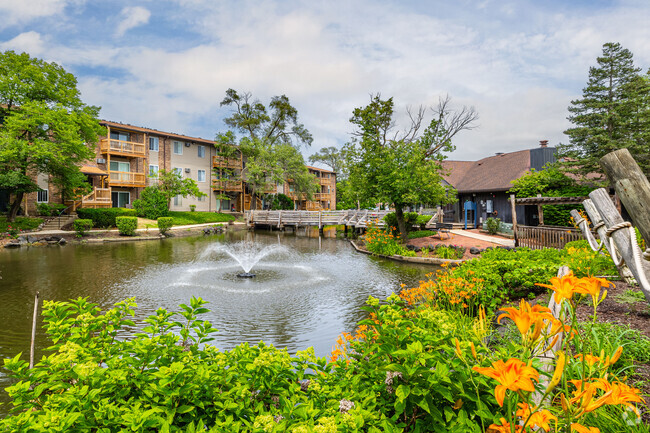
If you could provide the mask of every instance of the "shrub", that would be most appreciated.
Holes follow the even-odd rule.
[[[148,186],[141,192],[140,199],[133,201],[133,206],[136,211],[138,216],[154,220],[160,217],[164,217],[168,215],[168,204],[165,196],[157,186]]]
[[[466,249],[463,247],[452,245],[446,245],[440,244],[435,247],[433,252],[435,256],[445,259],[452,259],[457,260],[462,258]]]
[[[192,204],[193,205],[189,205],[190,211],[191,212],[195,212],[196,210],[196,205]]]
[[[0,216],[0,233],[5,232],[10,232],[10,226],[12,230],[16,230],[16,234],[19,231],[32,230],[38,228],[39,225],[43,223],[43,218],[20,217],[16,217],[14,221],[10,223],[8,223],[5,216]]]
[[[157,220],[158,227],[159,231],[161,234],[166,235],[173,225],[173,218],[169,217],[159,217]]]
[[[78,237],[81,237],[87,235],[89,230],[93,227],[93,221],[89,219],[76,219],[73,223],[73,227],[75,232]]]
[[[83,219],[92,219],[94,227],[103,228],[107,228],[116,227],[116,218],[122,216],[135,216],[136,212],[134,209],[118,208],[92,209],[88,208],[77,209],[77,215]]]
[[[490,234],[495,235],[499,230],[501,224],[501,220],[498,218],[496,218],[491,217],[486,220],[486,226],[487,230]]]
[[[422,230],[426,224],[431,220],[432,216],[433,215],[418,215],[416,219],[416,224],[418,224],[419,225]]]
[[[173,218],[173,222],[175,226],[182,225],[200,224],[207,223],[216,223],[234,221],[235,217],[230,214],[211,212],[192,212],[170,211],[168,215]]]
[[[411,256],[416,256],[415,252],[408,250],[397,241],[398,237],[394,236],[388,229],[383,229],[378,227],[377,222],[371,223],[368,224],[365,237],[366,247],[367,250],[374,254],[390,256],[392,255]]]
[[[274,210],[294,210],[294,202],[285,194],[280,193],[274,198],[271,209]]]
[[[128,236],[134,236],[137,226],[137,217],[124,216],[116,217],[116,224],[120,234]]]
[[[46,203],[41,203],[37,204],[37,211],[39,215],[44,216],[50,216],[50,211],[51,213],[50,206]]]
[[[388,214],[383,218],[387,226],[393,228],[392,233],[395,237],[399,235],[399,231],[396,214],[393,212]],[[406,228],[407,233],[413,230],[413,225],[417,223],[418,218],[420,215],[415,212],[405,212],[404,217]]]
[[[411,239],[426,237],[432,236],[438,233],[436,231],[426,230],[417,230],[419,231],[415,231],[408,233],[408,238]]]
[[[37,203],[37,211],[39,215],[44,216],[58,216],[63,210],[67,208],[64,204],[59,204]]]

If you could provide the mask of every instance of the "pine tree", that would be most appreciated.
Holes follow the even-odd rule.
[[[583,90],[583,97],[571,102],[569,119],[574,126],[565,131],[571,143],[559,146],[559,157],[564,159],[564,167],[569,171],[581,175],[602,172],[598,164],[600,158],[611,151],[627,147],[640,164],[646,174],[650,174],[650,160],[648,154],[650,147],[648,139],[648,119],[650,88],[649,78],[639,75],[640,69],[634,66],[632,53],[617,43],[606,43],[603,47],[603,55],[597,58],[597,66],[590,68],[587,86]]]

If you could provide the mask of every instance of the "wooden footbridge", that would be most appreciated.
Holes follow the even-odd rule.
[[[249,227],[264,226],[282,228],[287,226],[300,227],[312,226],[321,229],[325,226],[332,225],[343,225],[347,227],[362,228],[366,228],[368,223],[376,221],[381,226],[385,225],[383,219],[390,211],[353,210],[331,211],[282,211],[260,210],[247,211],[246,220]]]

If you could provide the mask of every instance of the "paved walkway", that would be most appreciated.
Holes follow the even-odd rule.
[[[463,230],[451,230],[449,231],[455,235],[463,236],[483,241],[490,242],[505,246],[514,247],[514,240],[502,238],[502,237],[488,235],[471,232]]]

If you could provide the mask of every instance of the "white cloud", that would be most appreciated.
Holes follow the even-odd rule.
[[[115,32],[116,36],[121,37],[129,30],[144,24],[148,23],[151,13],[149,10],[143,7],[135,6],[137,7],[127,7],[123,8],[120,14],[120,21]]]
[[[62,13],[67,4],[72,3],[79,3],[79,0],[0,0],[0,16],[2,16],[2,20],[0,20],[0,28],[14,25],[32,20],[36,18],[45,17]]]
[[[18,53],[23,52],[29,53],[31,56],[38,57],[43,55],[45,50],[44,46],[45,44],[40,33],[33,31],[27,31],[29,32],[22,33],[7,42],[0,43],[0,51],[12,50],[18,52]]]

